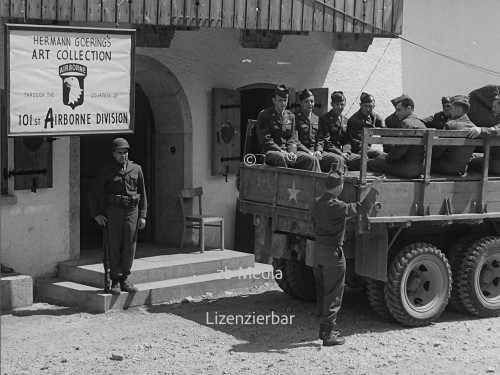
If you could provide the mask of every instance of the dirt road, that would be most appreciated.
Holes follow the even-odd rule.
[[[77,309],[38,303],[31,308],[4,314],[1,319],[1,374],[19,374],[226,374],[489,374],[500,374],[500,318],[480,319],[450,311],[445,312],[437,323],[429,327],[413,328],[404,327],[399,324],[381,321],[370,309],[363,292],[347,290],[339,319],[343,333],[348,341],[343,346],[323,348],[317,338],[317,319],[314,315],[315,306],[289,297],[272,284],[257,290],[241,290],[220,296],[212,296],[193,303],[164,304],[96,315],[83,312]]]

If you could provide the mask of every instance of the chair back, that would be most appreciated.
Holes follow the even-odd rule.
[[[202,202],[201,198],[203,194],[203,190],[201,186],[196,188],[190,189],[184,189],[180,191],[179,196],[183,217],[184,219],[187,215],[187,211],[185,205],[189,200],[193,200],[197,198],[198,198],[198,207],[199,215],[202,215]]]

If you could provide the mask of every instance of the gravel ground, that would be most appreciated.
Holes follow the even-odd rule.
[[[500,318],[479,319],[447,310],[437,323],[427,327],[411,328],[380,320],[370,309],[364,292],[347,289],[339,319],[341,329],[347,340],[344,346],[323,348],[317,337],[318,322],[314,315],[315,306],[289,297],[273,284],[255,289],[238,290],[215,296],[211,295],[186,303],[169,303],[95,315],[77,309],[37,303],[32,307],[3,314],[1,320],[1,373],[6,374],[214,374],[490,374],[500,374]],[[230,320],[221,321],[223,315],[249,315],[256,324],[229,324]],[[258,320],[268,316],[268,324],[258,324]],[[279,324],[272,324],[272,316],[281,320]]]

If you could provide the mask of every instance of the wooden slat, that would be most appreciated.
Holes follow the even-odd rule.
[[[244,0],[236,0],[235,2],[234,15],[234,28],[242,28],[242,29],[246,28],[245,25],[245,17],[246,9],[245,5],[246,1]]]
[[[116,1],[114,0],[102,0],[102,21],[105,22],[116,22]],[[73,3],[75,3],[75,0],[73,0]]]
[[[158,24],[158,4],[159,6],[158,0],[154,1],[148,1],[146,0],[144,10],[144,23],[146,24],[150,24],[154,25]]]
[[[334,17],[334,32],[342,32],[344,31],[345,23],[345,18],[346,18],[344,14],[339,12],[335,12]],[[341,11],[345,11],[345,0],[334,0],[334,6],[337,10]]]
[[[373,27],[368,24],[374,24],[375,0],[367,0],[365,14],[366,12],[365,22],[367,22],[368,23],[363,25],[363,32],[366,33],[372,33],[376,32]]]
[[[354,32],[354,22],[352,17],[349,16],[355,15],[354,14],[355,6],[355,2],[358,1],[363,1],[361,0],[345,0],[345,5],[344,12],[347,14],[344,19],[344,32]]]
[[[25,16],[26,4],[26,0],[18,0],[14,1],[11,1],[10,7],[10,11],[11,17],[16,18],[24,18]]]
[[[55,2],[54,2],[50,0],[42,0],[42,19],[47,20],[55,20],[57,11]]]
[[[134,24],[143,24],[144,20],[144,1],[146,0],[134,0],[132,4],[130,4],[130,22]]]
[[[374,25],[379,28],[376,28],[375,31],[378,34],[382,33],[381,29],[383,28],[384,7],[384,0],[375,0],[374,5],[375,8],[374,13],[375,11],[374,18]]]
[[[87,21],[87,11],[86,2],[82,1],[73,1],[73,7],[72,11],[73,15],[73,19],[76,21]],[[113,10],[114,8],[113,14],[115,13],[116,7],[115,2],[113,2]]]
[[[281,0],[272,0],[270,1],[269,22],[269,29],[272,30],[279,30],[280,26],[280,4]]]
[[[328,7],[325,7],[324,26],[324,31],[327,32],[333,32],[334,22],[334,10]],[[324,0],[324,3],[331,6],[332,7],[334,7],[335,0]]]
[[[313,2],[312,2],[305,0],[304,1],[303,13],[302,18],[302,30],[305,31],[312,31],[313,29],[313,19],[314,11]]]
[[[184,6],[183,1],[182,1],[176,0],[178,1],[172,1],[172,8],[171,12],[172,18],[172,25],[177,26],[182,26],[184,22]]]
[[[403,0],[395,0],[393,10],[393,27],[392,32],[399,35],[402,34],[403,14]]]
[[[5,17],[10,17],[10,1],[8,0],[0,0],[0,16]]]
[[[352,15],[356,18],[360,20],[364,20],[365,16],[364,10],[365,8],[365,4],[363,0],[354,0],[354,9]],[[353,29],[355,33],[361,33],[363,32],[364,24],[356,20],[353,20],[354,29],[353,27]]]
[[[157,0],[159,1],[158,8],[158,24],[161,25],[171,25],[171,1],[169,0]]]
[[[246,28],[249,29],[258,29],[258,11],[257,13],[258,5],[259,0],[247,0],[246,9]]]
[[[200,0],[200,4],[198,6],[198,26],[202,27],[205,26],[209,25],[210,11],[210,1],[208,0]]]
[[[292,22],[292,30],[297,31],[302,31],[302,18],[303,12],[304,0],[291,0],[292,2],[291,7],[292,5],[292,15],[293,13]]]
[[[317,3],[315,1],[313,8],[314,11],[313,16],[313,31],[317,31],[320,32],[324,31],[324,21],[325,7],[323,4]]]
[[[392,31],[393,27],[393,18],[392,20],[393,4],[394,0],[384,0],[384,22],[383,20],[384,28],[385,30]]]
[[[234,0],[210,0],[210,27],[233,27],[234,9]]]
[[[258,24],[257,28],[260,29],[267,29],[269,24],[269,16],[270,18],[269,11],[269,2],[272,0],[260,0],[260,6],[258,14]],[[292,0],[295,1],[297,0]]]
[[[41,16],[41,0],[28,0],[27,2],[27,6],[26,15],[28,19],[39,19]],[[3,1],[1,6],[3,7]],[[0,14],[2,14],[1,11],[0,9]]]
[[[197,14],[195,2],[197,0],[185,0],[184,3],[185,3],[184,8],[185,6],[185,26],[189,26],[194,27],[197,25],[197,19],[196,12]]]
[[[87,13],[87,20],[90,22],[100,22],[102,18],[101,4],[101,0],[88,0]],[[121,5],[120,10],[123,16],[123,10],[128,4],[129,3],[125,2]],[[128,22],[128,18],[127,21],[126,21],[122,17],[120,21],[122,22]]]
[[[281,8],[281,12],[280,29],[289,31],[292,27],[292,9],[291,5],[290,0],[282,0]]]
[[[72,14],[71,10],[72,0],[59,0],[57,1],[58,11],[58,20],[66,20],[68,21],[72,19]]]

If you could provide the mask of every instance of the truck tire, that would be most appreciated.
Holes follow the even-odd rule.
[[[394,258],[388,268],[388,280],[385,295],[386,304],[394,318],[402,324],[410,326],[423,326],[428,325],[437,319],[443,312],[450,297],[452,279],[450,266],[445,256],[437,247],[427,243],[413,243],[403,248]]]
[[[292,258],[288,260],[287,266],[289,285],[295,296],[302,300],[312,302],[316,301],[316,292],[314,274],[312,267],[306,265],[304,259],[299,260]]]
[[[458,295],[461,303],[467,311],[476,316],[483,317],[491,317],[500,315],[500,238],[495,236],[487,236],[476,241],[466,248],[461,257],[458,270],[456,287],[458,291]]]
[[[482,234],[471,234],[461,238],[450,246],[445,252],[447,258],[451,268],[452,272],[452,281],[453,279],[451,294],[448,306],[458,312],[466,312],[465,308],[460,301],[457,284],[458,286],[460,272],[459,268],[460,262],[463,257],[463,253],[472,243],[480,238]]]
[[[276,282],[281,289],[287,294],[293,297],[295,296],[289,284],[288,278],[287,263],[287,259],[281,258],[274,258],[272,263],[273,267],[273,275]]]
[[[378,316],[385,320],[389,321],[393,321],[394,319],[392,315],[387,306],[385,299],[385,282],[373,280],[366,280],[366,288],[368,300],[371,307]]]

